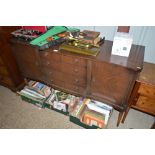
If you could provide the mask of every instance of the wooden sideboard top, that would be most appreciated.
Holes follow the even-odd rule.
[[[112,50],[112,48],[113,42],[111,41],[105,40],[104,44],[100,47],[100,51],[98,55],[95,57],[93,56],[89,56],[81,54],[74,53],[62,50],[57,52],[60,52],[72,55],[76,55],[80,57],[82,57],[88,59],[96,60],[105,62],[110,63],[124,67],[137,71],[141,70],[143,67],[144,54],[145,48],[144,46],[136,45],[132,45],[130,52],[130,53],[129,57],[125,57],[114,55],[111,54]],[[11,43],[13,40],[13,42],[25,44],[31,46],[31,45],[25,42],[23,42],[19,40],[13,38],[12,40],[11,38]],[[59,47],[51,47],[51,48],[43,50],[45,52],[49,51],[50,52],[54,50],[55,49],[59,50]]]
[[[150,84],[151,85],[155,85],[155,64],[146,62],[144,62],[144,64],[142,72],[140,74],[138,79],[136,80],[142,83]]]
[[[111,54],[112,50],[112,48],[113,42],[111,41],[107,41],[107,39],[101,48],[101,51],[97,57],[97,59],[101,59],[100,60],[115,64],[125,67],[130,68],[137,71],[138,70],[142,69],[143,66],[144,54],[145,47],[144,46],[136,45],[133,44],[130,51],[129,57],[125,57],[114,55]]]

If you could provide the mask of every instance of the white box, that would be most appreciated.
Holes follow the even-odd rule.
[[[133,39],[131,35],[127,33],[117,32],[114,38],[112,50],[112,55],[116,55],[128,57],[130,53],[130,50],[132,45]]]

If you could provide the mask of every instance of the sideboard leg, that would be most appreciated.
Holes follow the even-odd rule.
[[[122,117],[124,113],[123,112],[119,112],[117,123],[117,127],[118,127],[122,119]]]
[[[155,129],[155,120],[151,128],[151,129]]]
[[[124,113],[121,123],[125,123],[124,122],[126,118],[126,116],[127,116],[130,109],[130,107],[128,107],[126,111]]]

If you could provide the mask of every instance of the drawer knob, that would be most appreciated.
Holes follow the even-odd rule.
[[[93,77],[92,82],[95,82],[95,78],[94,79]]]
[[[39,66],[39,63],[38,62],[34,63],[37,65],[35,66]]]
[[[75,82],[78,83],[80,81],[77,79],[75,79]]]
[[[78,72],[78,69],[74,69],[75,72]]]
[[[74,61],[75,63],[79,62],[79,59],[75,59]]]
[[[48,66],[50,64],[49,60],[46,64]]]
[[[49,74],[50,75],[53,73],[50,71]]]
[[[78,92],[79,89],[76,85],[75,90],[77,90]]]
[[[44,55],[45,55],[46,58],[48,55],[47,51]]]

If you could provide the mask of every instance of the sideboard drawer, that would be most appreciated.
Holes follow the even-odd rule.
[[[80,58],[76,56],[72,56],[68,55],[70,56],[66,55],[62,55],[62,62],[74,65],[78,65],[81,66],[86,67],[86,60],[82,58]]]
[[[86,78],[82,78],[78,76],[74,76],[65,74],[62,74],[62,80],[66,83],[72,84],[78,86],[86,87]]]
[[[48,61],[42,60],[42,67],[43,65],[44,69],[49,68],[51,68],[52,71],[52,69],[56,70],[61,71],[61,63],[53,61],[46,60]]]
[[[63,81],[62,78],[62,73],[57,70],[53,70],[49,68],[45,68],[47,69],[44,69],[44,73],[46,77],[46,79],[52,79],[50,78],[54,79],[53,78],[58,80]]]
[[[138,93],[142,95],[147,96],[147,97],[155,99],[155,86],[150,85],[146,84],[140,84],[140,89],[139,87]]]
[[[144,111],[150,114],[155,115],[155,100],[145,96],[139,96],[138,101],[137,99],[136,105],[133,105],[133,107],[136,106],[136,108]]]
[[[64,88],[64,82],[56,78],[50,77],[49,77],[46,82],[50,85],[55,85],[53,86]]]
[[[61,62],[61,54],[59,53],[54,52],[50,51],[52,52],[49,51],[43,52],[44,51],[40,52],[41,59],[44,59],[46,62],[47,60],[52,62],[53,61],[57,62],[57,63]]]
[[[62,63],[62,67],[61,68],[63,73],[75,76],[83,78],[87,77],[86,76],[86,68],[85,67],[73,65],[65,63]]]

